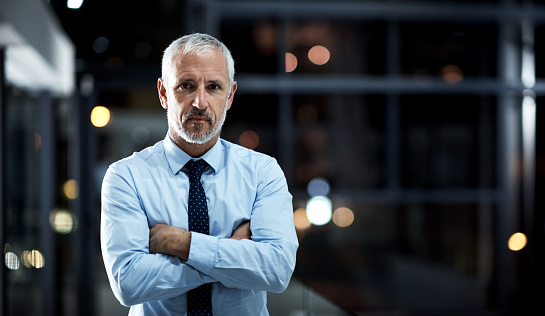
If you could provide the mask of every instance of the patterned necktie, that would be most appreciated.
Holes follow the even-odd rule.
[[[209,219],[205,193],[200,181],[203,171],[207,165],[204,160],[190,160],[185,166],[189,172],[190,183],[188,209],[189,229],[191,231],[205,234],[209,234]],[[212,316],[211,289],[211,284],[207,283],[197,288],[192,290],[187,293],[187,304],[188,316]],[[196,248],[194,251],[198,251]]]

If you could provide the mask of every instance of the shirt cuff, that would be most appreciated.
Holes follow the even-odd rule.
[[[190,251],[188,258],[187,263],[196,269],[206,274],[209,274],[213,267],[215,262],[218,245],[218,237],[195,232],[191,232],[191,236]]]

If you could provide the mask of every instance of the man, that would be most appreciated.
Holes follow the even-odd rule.
[[[167,111],[168,133],[164,140],[110,166],[103,181],[102,193],[101,243],[104,262],[113,292],[121,303],[131,307],[129,315],[193,315],[193,309],[202,309],[198,315],[268,315],[266,304],[266,291],[281,292],[287,287],[293,271],[298,244],[293,221],[293,209],[285,178],[277,162],[270,157],[220,139],[220,131],[237,88],[234,78],[234,62],[228,49],[218,40],[208,35],[192,34],[174,41],[164,52],[161,77],[158,81],[158,91],[161,104]],[[202,300],[206,306],[192,307]]]

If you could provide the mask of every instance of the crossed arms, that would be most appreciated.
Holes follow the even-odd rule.
[[[102,188],[101,244],[106,271],[114,294],[123,305],[129,306],[151,301],[158,301],[176,297],[203,284],[217,282],[226,288],[245,290],[280,292],[287,287],[295,266],[295,257],[298,244],[293,224],[293,210],[289,193],[283,177],[269,177],[260,185],[257,196],[233,197],[238,200],[247,198],[246,205],[252,206],[248,213],[237,220],[227,222],[221,236],[206,235],[185,230],[181,214],[186,212],[162,213],[162,204],[175,203],[177,192],[170,192],[171,187],[151,184],[158,170],[148,170],[142,165],[117,164],[110,167],[105,177]],[[261,173],[281,174],[278,164],[268,168],[261,168]],[[170,225],[163,224],[167,218]]]
[[[162,254],[176,256],[185,261],[188,259],[190,250],[191,240],[191,232],[182,228],[164,224],[157,224],[150,229],[149,252],[152,254]],[[244,239],[251,240],[250,221],[245,221],[238,226],[232,234],[231,239],[240,240]]]

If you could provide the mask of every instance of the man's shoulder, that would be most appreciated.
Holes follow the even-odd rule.
[[[270,160],[274,160],[274,158],[264,153],[259,152],[228,141],[220,138],[222,149],[225,153],[228,159],[235,159],[240,161],[261,160],[267,161]]]
[[[258,175],[261,177],[266,177],[284,175],[277,160],[273,157],[267,154],[246,148],[228,141],[222,140],[222,144],[224,152],[225,165],[229,168],[235,168],[242,172],[247,172]]]
[[[135,167],[141,167],[147,165],[151,161],[163,158],[164,148],[163,144],[163,140],[162,140],[151,146],[145,148],[137,152],[135,152],[131,155],[127,157],[121,159],[113,163],[111,167],[125,166],[130,168]]]

